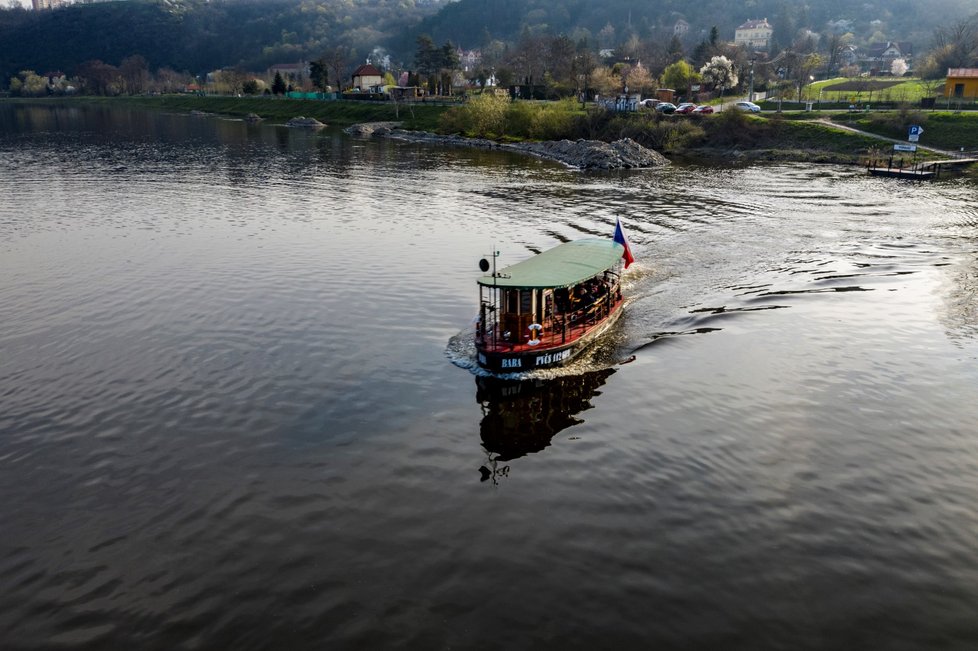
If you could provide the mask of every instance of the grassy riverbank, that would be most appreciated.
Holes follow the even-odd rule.
[[[617,113],[581,108],[577,102],[510,102],[504,97],[491,106],[477,99],[456,107],[428,104],[396,107],[390,102],[317,101],[259,97],[218,97],[183,95],[146,97],[85,97],[30,99],[7,99],[2,101],[46,104],[95,105],[181,112],[197,111],[239,117],[254,113],[267,120],[281,123],[297,116],[311,117],[330,125],[344,126],[363,122],[402,121],[405,128],[511,141],[598,139],[606,142],[628,137],[645,146],[667,154],[705,158],[809,161],[814,162],[860,163],[869,154],[892,147],[889,143],[812,120],[821,116],[872,133],[900,139],[906,138],[906,124],[919,123],[926,128],[921,143],[947,149],[978,149],[978,115],[937,112],[921,113],[911,110],[870,113],[797,113],[750,115],[731,109],[714,115],[666,116],[650,111]]]
[[[523,140],[592,139],[611,141],[626,137],[654,150],[673,155],[690,155],[709,158],[783,160],[848,163],[860,162],[881,143],[878,139],[817,122],[787,119],[784,115],[751,115],[731,109],[712,115],[664,115],[648,110],[626,113],[581,108],[579,103],[569,101],[541,103],[524,102],[512,103],[504,98],[487,97],[474,99],[462,106],[452,108],[442,116],[441,127],[444,132],[475,137],[514,141]]]
[[[396,107],[391,102],[367,102],[304,100],[264,97],[222,97],[187,95],[167,95],[162,96],[111,97],[87,97],[24,99],[11,99],[3,101],[46,104],[97,105],[181,112],[197,111],[239,117],[243,117],[253,113],[267,120],[283,122],[298,116],[311,117],[330,125],[345,126],[362,122],[403,120],[406,129],[435,130],[440,116],[449,107],[437,105],[420,104],[407,108],[403,105]]]
[[[907,138],[909,125],[918,124],[924,128],[924,132],[919,141],[921,145],[956,151],[962,148],[966,151],[978,151],[978,113],[960,113],[936,111],[891,111],[893,112],[840,114],[833,117],[833,121],[869,132],[892,138],[903,140]]]

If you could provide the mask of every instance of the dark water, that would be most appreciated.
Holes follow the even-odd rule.
[[[608,175],[580,174],[539,160],[475,151],[430,148],[212,119],[94,110],[0,107],[0,649],[195,649],[456,648],[971,649],[978,645],[978,221],[974,184],[962,179],[922,185],[867,178],[856,169],[796,165],[732,168],[686,167]],[[616,214],[624,218],[639,262],[629,270],[627,313],[618,329],[574,368],[520,382],[480,377],[464,367],[476,297],[477,260],[496,246],[507,264],[566,239],[611,232]]]

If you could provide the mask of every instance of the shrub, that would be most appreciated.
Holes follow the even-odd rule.
[[[511,103],[507,108],[504,121],[505,127],[505,134],[514,137],[530,138],[532,132],[535,112],[533,106],[529,102],[517,101]]]
[[[928,118],[927,114],[908,104],[904,103],[894,112],[880,112],[871,114],[869,118],[870,123],[876,127],[893,133],[900,134],[904,133],[910,126],[915,124],[920,125],[926,122]]]
[[[501,135],[504,130],[504,119],[509,100],[504,97],[498,97],[493,94],[481,94],[468,101],[465,105],[454,107],[443,114],[440,121],[440,130],[450,132],[457,132],[484,137],[492,135]]]
[[[548,140],[567,138],[574,133],[574,117],[577,111],[576,102],[572,99],[565,99],[557,102],[552,102],[534,107],[538,109],[533,117],[530,135],[533,139]]]

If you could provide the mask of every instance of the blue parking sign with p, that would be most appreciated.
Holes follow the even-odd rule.
[[[909,128],[908,141],[915,142],[919,140],[919,136],[923,133],[923,129],[918,125],[911,125]]]

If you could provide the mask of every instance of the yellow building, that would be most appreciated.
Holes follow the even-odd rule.
[[[978,98],[978,68],[950,68],[948,70],[944,93],[944,97],[973,98]]]

